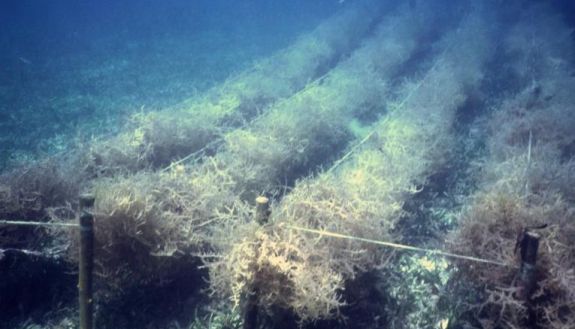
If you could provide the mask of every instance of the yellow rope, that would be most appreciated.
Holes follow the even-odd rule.
[[[485,263],[508,267],[512,267],[512,265],[496,261],[484,259],[441,251],[441,250],[421,248],[402,244],[369,239],[351,236],[323,230],[319,230],[300,227],[289,225],[282,225],[287,228],[300,231],[317,234],[319,235],[343,239],[359,241],[393,248],[406,250],[420,252],[431,253],[437,255],[483,263]]]
[[[437,59],[436,59],[431,67],[409,92],[395,108],[394,111],[402,109],[415,93],[425,83],[427,79],[434,70],[442,63],[443,55],[447,54],[453,47],[455,42],[451,42],[445,49]],[[371,130],[368,135],[355,145],[354,145],[350,151],[333,164],[333,166],[327,170],[327,173],[331,172],[341,165],[345,161],[374,135],[378,130],[378,128]]]
[[[166,167],[161,170],[161,172],[166,172],[176,166],[182,163],[186,162],[190,159],[197,156],[204,155],[207,150],[211,147],[219,143],[223,143],[224,139],[222,136],[220,136],[206,145],[200,149],[191,153],[180,159],[172,163]],[[331,71],[328,72],[317,78],[308,84],[303,88],[297,92],[286,98],[282,98],[276,102],[269,105],[268,108],[276,108],[289,101],[294,99],[308,90],[312,87],[320,84],[327,76],[331,74]],[[264,115],[260,115],[250,121],[248,121],[236,129],[244,129],[248,127],[248,125],[253,125],[259,121]]]
[[[375,128],[368,133],[363,139],[351,148],[351,150],[333,164],[332,167],[327,170],[327,174],[333,171],[340,165],[344,162],[374,135],[378,130],[378,128]],[[407,102],[424,83],[432,71],[435,70],[442,58],[436,60],[433,66],[426,73],[424,77],[418,81],[418,82],[409,92],[399,104],[395,107],[394,111],[397,111],[403,108]]]

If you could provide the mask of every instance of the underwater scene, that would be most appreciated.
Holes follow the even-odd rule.
[[[472,329],[575,329],[575,2],[568,0],[168,0],[80,1],[0,0],[0,329]]]

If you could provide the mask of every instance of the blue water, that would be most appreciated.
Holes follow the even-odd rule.
[[[289,45],[300,34],[311,29],[339,8],[339,3],[332,1],[194,1],[178,0],[156,1],[36,1],[2,0],[0,4],[0,134],[0,167],[13,160],[31,158],[40,154],[51,153],[67,148],[66,140],[82,129],[87,136],[114,133],[134,111],[164,109],[200,93],[247,67],[253,62]]]
[[[0,2],[0,130],[0,168],[12,162],[62,150],[67,147],[67,139],[82,129],[86,135],[99,135],[117,132],[129,115],[139,110],[156,110],[171,106],[200,93],[247,67],[256,60],[269,55],[293,42],[298,35],[316,26],[319,22],[351,2],[328,0],[265,1],[261,0],[242,1],[210,0],[190,1],[183,0],[105,1],[64,1],[4,0]],[[554,6],[571,22],[575,21],[575,4],[567,1],[553,1]]]
[[[409,135],[411,112],[429,116],[422,126],[438,119],[417,101],[418,88],[428,83],[428,75],[436,78],[421,99],[433,101],[454,89],[444,103],[461,102],[444,130],[450,137],[416,145],[449,148],[444,162],[436,159],[439,169],[432,165],[398,191],[388,191],[390,203],[403,211],[392,234],[395,241],[421,248],[447,248],[445,241],[464,224],[463,210],[481,208],[474,202],[492,192],[494,201],[472,215],[489,217],[509,193],[495,193],[519,175],[539,174],[532,185],[533,193],[517,199],[548,217],[553,234],[544,236],[555,244],[543,245],[570,262],[575,258],[572,246],[557,238],[564,232],[574,232],[575,194],[575,130],[568,125],[575,121],[569,90],[575,91],[575,46],[575,12],[575,0],[387,0],[368,27],[339,54],[300,76],[283,81],[273,74],[282,70],[263,71],[283,84],[258,95],[237,93],[246,100],[209,92],[242,73],[257,69],[263,61],[293,44],[338,13],[347,11],[361,0],[0,0],[0,220],[49,221],[54,213],[69,221],[76,217],[78,194],[96,185],[117,188],[118,203],[130,201],[130,179],[149,179],[150,200],[161,200],[163,208],[136,233],[112,232],[107,237],[117,243],[101,246],[135,256],[118,264],[128,275],[138,271],[136,258],[155,264],[157,250],[135,237],[178,231],[162,227],[162,216],[187,223],[184,213],[200,217],[222,212],[234,219],[245,209],[226,199],[221,206],[202,201],[220,190],[181,191],[177,174],[193,182],[207,172],[222,179],[222,191],[243,180],[259,187],[257,177],[243,177],[249,164],[276,180],[264,186],[281,186],[269,194],[275,207],[294,191],[315,194],[308,207],[331,205],[339,199],[319,182],[303,192],[297,189],[301,181],[335,167],[368,146],[378,156],[387,145],[372,145],[370,137],[381,138],[371,124],[409,103],[421,112],[406,111],[406,131],[397,123],[398,134]],[[338,292],[348,304],[338,309],[343,316],[304,322],[304,328],[419,329],[414,323],[425,323],[424,329],[508,328],[495,315],[500,304],[476,314],[465,306],[478,305],[488,289],[515,282],[513,275],[473,286],[465,271],[431,257],[417,257],[399,252],[383,267],[368,271],[353,267],[326,266],[331,272],[355,273]],[[52,231],[0,226],[0,329],[77,328],[76,266],[62,251],[71,243]],[[204,329],[216,314],[219,322],[209,329],[239,328],[243,315],[225,318],[213,308],[231,312],[230,301],[213,299],[206,294],[208,273],[196,254],[180,254],[170,259],[165,275],[149,268],[133,283],[130,278],[99,278],[98,323],[102,328]],[[199,146],[160,128],[140,150],[136,147],[139,130],[131,126],[138,114],[177,112],[179,106],[207,95],[229,103],[244,101],[236,110],[240,115],[214,119]],[[493,43],[472,50],[442,39],[465,24],[472,10],[485,7],[493,24],[476,33]],[[398,19],[392,13],[417,8],[433,11],[438,21],[422,28],[416,17],[412,22],[419,30],[414,34],[403,21],[395,21],[398,32],[406,34],[406,39],[377,39],[379,24]],[[296,328],[300,319],[288,301],[285,305],[272,305],[259,313],[262,328]],[[544,310],[557,304],[556,322],[575,323],[575,310],[559,289],[549,290],[536,301]],[[506,222],[484,235],[494,236],[533,215],[513,203],[502,211]],[[538,23],[526,8],[541,3],[551,6],[546,24],[533,24],[532,35],[514,29],[518,22]],[[324,115],[324,127],[306,113],[323,108],[322,100],[348,115],[340,126]],[[514,153],[529,149],[529,162],[532,148],[535,165],[516,174],[517,163],[507,163]],[[199,149],[213,157],[215,175],[201,157],[177,167],[169,164]],[[106,142],[128,131],[132,134],[122,154],[108,153]],[[271,135],[269,144],[284,147],[276,153],[258,140],[268,127],[263,120],[289,137]],[[177,127],[189,136],[192,118],[181,127],[169,114],[157,127]],[[309,89],[313,91],[302,102],[286,108],[281,100]],[[553,329],[541,311],[533,311],[526,323],[535,318],[545,326],[530,324],[529,329]],[[572,269],[545,262],[556,273],[564,274],[564,282],[575,282]],[[239,127],[245,130],[229,139],[240,144],[221,148],[223,134]],[[353,183],[369,181],[361,170],[340,176]],[[272,107],[289,113],[274,122],[262,115]],[[163,200],[161,191],[177,191],[182,200]],[[289,283],[279,294],[291,295],[289,278],[278,276],[276,284]],[[405,50],[407,58],[398,58],[387,40],[399,43],[397,53]],[[508,256],[510,248],[477,244]],[[337,205],[334,218],[357,205]],[[514,233],[504,232],[506,246],[516,244]],[[320,254],[305,260],[314,265],[330,255]],[[284,121],[298,115],[307,118],[291,126]],[[68,173],[82,183],[81,187],[67,184]],[[371,233],[358,219],[357,232]],[[250,186],[232,187],[251,196]],[[127,287],[107,286],[108,281],[127,283]],[[379,84],[357,86],[357,81],[375,81]],[[326,128],[325,136],[306,126]],[[310,137],[292,133],[288,128],[305,131]],[[361,210],[361,200],[350,192],[350,196]],[[389,136],[401,153],[403,144]],[[130,163],[141,154],[142,166]],[[349,258],[360,258],[365,254],[350,252]],[[336,40],[337,31],[322,36]],[[491,122],[502,111],[502,122]],[[98,140],[100,149],[88,153]],[[534,40],[551,47],[540,49]],[[292,63],[284,58],[278,62],[286,66]],[[246,144],[254,154],[243,154]],[[374,171],[366,156],[364,166]],[[452,64],[456,75],[447,77]],[[402,42],[415,46],[408,52]],[[261,147],[254,150],[250,137]],[[563,45],[553,40],[559,34]],[[513,302],[515,295],[504,291]],[[388,167],[402,168],[401,162]]]

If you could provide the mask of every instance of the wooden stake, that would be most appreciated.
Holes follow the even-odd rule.
[[[244,313],[243,329],[257,329],[258,309],[258,293],[256,285],[252,285],[252,289],[248,292],[249,294],[247,297]]]
[[[255,218],[257,223],[261,225],[263,225],[267,224],[269,220],[270,212],[269,200],[266,196],[260,196],[256,198],[256,214]]]
[[[80,214],[79,218],[80,232],[79,267],[79,281],[78,285],[79,295],[80,329],[91,329],[94,327],[93,314],[93,292],[92,288],[93,284],[93,255],[94,233],[93,228],[94,218],[91,209],[94,205],[95,197],[88,195],[84,195],[80,197]]]
[[[259,287],[258,288],[260,277],[259,271],[257,271],[254,276],[254,280],[251,284],[244,307],[244,314],[243,329],[256,329],[258,321]],[[263,226],[268,223],[270,214],[269,201],[267,197],[261,196],[256,199],[256,210],[255,219],[258,224]],[[259,246],[258,242],[257,246]]]
[[[536,286],[536,263],[540,237],[538,234],[528,230],[525,230],[520,241],[521,265],[519,275],[519,280],[518,284],[521,289],[520,299],[521,298],[528,301]]]

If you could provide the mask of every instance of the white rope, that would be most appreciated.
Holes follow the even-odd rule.
[[[0,225],[10,225],[31,226],[51,226],[58,227],[56,226],[65,227],[79,227],[79,225],[77,224],[65,223],[53,223],[45,222],[23,221],[16,221],[4,220],[0,220]]]
[[[336,238],[359,241],[367,243],[379,245],[397,249],[428,253],[448,257],[489,264],[508,267],[512,267],[512,265],[492,260],[489,260],[475,257],[456,254],[434,249],[429,249],[417,247],[396,243],[382,241],[363,238],[346,235],[328,231],[312,229],[288,225],[282,225],[287,228],[300,231]]]

